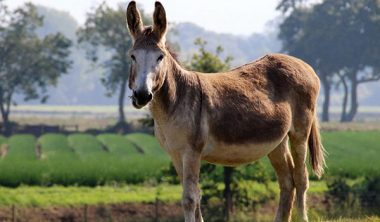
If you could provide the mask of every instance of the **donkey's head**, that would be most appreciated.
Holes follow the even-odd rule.
[[[167,23],[165,10],[161,3],[157,2],[155,4],[155,10],[153,16],[153,26],[144,27],[140,14],[134,1],[129,3],[127,11],[127,22],[128,28],[133,40],[133,46],[130,52],[132,63],[129,81],[129,88],[133,91],[132,102],[135,108],[141,108],[148,104],[153,99],[154,95],[162,86],[165,78],[167,58],[168,52],[165,47],[165,39],[167,28]]]

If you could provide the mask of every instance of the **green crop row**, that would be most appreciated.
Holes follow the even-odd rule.
[[[113,134],[105,134],[94,136],[87,134],[74,134],[69,136],[58,134],[47,134],[37,139],[30,135],[17,135],[7,138],[0,136],[0,144],[7,144],[8,152],[0,161],[0,185],[14,187],[22,184],[33,185],[80,185],[95,186],[114,182],[121,183],[138,183],[154,179],[160,178],[162,169],[168,167],[170,161],[153,136],[142,134],[119,135]],[[380,131],[370,131],[368,132],[326,132],[322,133],[323,142],[328,154],[326,158],[327,166],[327,175],[337,175],[354,178],[376,175],[380,175],[380,162],[377,157],[380,152]],[[269,161],[265,160],[266,169],[271,170]]]
[[[68,186],[69,185],[81,185],[92,186],[101,185],[114,182],[121,183],[140,183],[150,179],[160,178],[162,168],[169,166],[169,158],[159,146],[154,137],[144,134],[133,134],[126,136],[111,134],[104,134],[96,137],[88,134],[75,134],[67,136],[58,134],[47,134],[37,139],[30,135],[17,135],[13,136],[8,139],[2,138],[4,142],[8,144],[8,150],[7,154],[0,162],[0,185],[12,187],[18,186],[22,184],[33,185],[51,185],[56,184]],[[137,142],[136,138],[142,140]]]

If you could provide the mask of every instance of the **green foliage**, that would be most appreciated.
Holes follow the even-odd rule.
[[[207,43],[207,42],[199,38],[197,38],[194,43],[195,45],[199,47],[199,52],[194,54],[191,59],[188,68],[192,70],[201,72],[210,73],[214,73],[226,71],[230,69],[230,62],[231,62],[233,58],[229,56],[224,60],[219,59],[221,53],[223,52],[223,48],[220,46],[217,47],[215,54],[206,50],[205,47]]]
[[[380,177],[366,177],[364,181],[361,183],[357,189],[358,195],[361,203],[363,207],[367,208],[366,209],[378,211],[376,212],[379,213],[379,209],[378,208],[380,205]]]
[[[280,10],[282,13],[286,13],[287,12],[295,9],[299,7],[300,4],[309,1],[307,0],[280,0],[279,4],[277,5],[276,10]]]
[[[380,177],[377,176],[373,177],[366,177],[362,180],[350,181],[343,177],[337,176],[339,177],[331,178],[327,185],[328,189],[327,193],[327,197],[331,199],[333,203],[341,206],[330,213],[334,216],[340,215],[355,216],[359,213],[364,215],[373,214],[379,214],[380,212],[378,207],[380,203],[379,193],[380,191]]]
[[[267,185],[271,178],[270,174],[265,165],[259,161],[250,164],[235,168],[233,168],[232,180],[230,185],[234,204],[239,210],[250,209],[260,203],[264,202],[264,200],[259,201],[257,198],[263,198],[266,200],[274,198],[274,193]],[[223,175],[224,167],[205,163],[201,166],[201,178],[200,178],[202,190],[202,201],[204,206],[212,206],[212,203],[222,203],[225,197],[224,190],[224,173]],[[266,195],[261,195],[258,197],[253,197],[252,192],[258,191],[254,189],[251,190],[253,183],[257,185],[258,183],[263,185]]]
[[[346,180],[342,177],[339,176],[332,179],[332,180],[328,182],[327,187],[328,185],[328,190],[327,194],[333,197],[335,201],[342,202],[346,202],[351,198],[350,196],[351,188],[348,184]]]

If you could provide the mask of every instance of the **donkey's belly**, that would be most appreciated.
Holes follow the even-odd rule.
[[[206,161],[211,163],[224,165],[229,166],[236,166],[249,163],[257,160],[269,154],[273,150],[281,143],[282,139],[283,138],[276,140],[269,143],[253,144],[254,143],[240,144],[225,144],[221,142],[217,142],[213,140],[209,140],[203,150],[202,155],[202,159]]]

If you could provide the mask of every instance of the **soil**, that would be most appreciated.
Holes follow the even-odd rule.
[[[130,203],[126,204],[113,204],[89,206],[63,207],[34,208],[0,207],[0,222],[60,222],[159,222],[178,222],[183,221],[183,211],[180,203],[160,203],[157,205],[154,203]],[[255,221],[272,221],[276,212],[278,201],[272,200],[264,204],[258,206],[245,216]],[[313,211],[326,213],[331,210],[331,206],[328,200],[323,195],[308,195],[308,202],[309,214]],[[204,215],[207,219],[211,215]]]
[[[117,204],[92,206],[70,207],[29,208],[18,208],[16,207],[0,208],[0,221],[3,222],[42,222],[46,221],[53,222],[99,222],[108,221],[117,222],[121,221],[126,222],[174,221],[181,221],[183,217],[181,205],[178,203],[176,204],[160,204],[157,209],[155,204]]]

